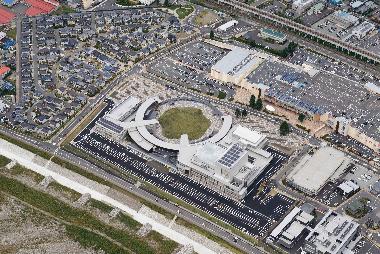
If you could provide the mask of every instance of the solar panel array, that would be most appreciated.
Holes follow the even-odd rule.
[[[98,124],[99,124],[104,127],[116,133],[121,133],[123,131],[123,127],[120,126],[102,117],[98,120]]]
[[[218,160],[219,163],[226,166],[230,168],[241,156],[244,151],[238,144],[234,144],[223,156],[223,157]]]

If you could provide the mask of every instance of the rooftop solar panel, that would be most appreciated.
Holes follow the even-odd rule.
[[[228,167],[231,167],[241,156],[244,151],[238,144],[234,144],[223,156],[223,157],[218,160],[219,163]]]

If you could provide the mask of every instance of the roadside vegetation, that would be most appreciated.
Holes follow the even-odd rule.
[[[43,180],[44,178],[43,176],[28,169],[19,164],[17,164],[11,168],[10,174],[15,176],[18,175],[27,176],[33,179],[37,183]]]
[[[116,0],[116,4],[123,6],[131,6],[136,5],[140,2],[133,0]]]
[[[4,167],[5,166],[12,161],[8,158],[2,155],[0,155],[0,167]]]

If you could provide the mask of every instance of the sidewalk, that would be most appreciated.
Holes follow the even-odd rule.
[[[60,184],[72,189],[82,194],[88,193],[94,199],[104,202],[125,212],[131,216],[135,220],[143,224],[148,223],[152,225],[152,229],[182,245],[190,245],[194,247],[194,251],[198,253],[213,254],[218,252],[216,252],[180,233],[172,229],[167,225],[160,224],[155,220],[146,216],[138,212],[126,205],[114,199],[107,195],[110,188],[88,179],[78,174],[68,170],[58,165],[40,157],[26,150],[4,140],[0,139],[0,154],[7,157],[23,166],[36,172],[44,176],[51,176]]]

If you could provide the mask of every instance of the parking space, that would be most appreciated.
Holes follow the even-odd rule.
[[[228,52],[227,50],[213,46],[212,45],[200,42],[196,42],[194,43],[190,43],[173,54],[169,57],[184,64],[196,69],[209,72],[214,64],[226,55]]]
[[[348,173],[345,177],[346,180],[353,180],[358,184],[361,189],[370,190],[370,186],[372,185],[379,180],[379,176],[370,169],[359,165],[355,165],[357,166],[348,172]]]
[[[376,254],[380,253],[380,248],[379,248],[367,239],[363,238],[364,239],[360,240],[354,248],[353,251],[356,254]]]
[[[318,201],[331,207],[336,207],[343,203],[346,199],[346,198],[339,193],[337,187],[340,184],[328,182],[326,185],[315,198]]]
[[[237,24],[225,30],[216,29],[215,32],[215,36],[225,39],[230,38],[236,35],[241,34],[250,30],[251,28],[251,24],[248,23],[241,20],[239,20]],[[225,21],[221,22],[220,22],[215,25],[216,28],[227,22]]]
[[[373,150],[365,146],[359,142],[347,136],[344,136],[340,134],[336,133],[331,133],[328,137],[328,139],[331,143],[336,145],[340,147],[346,148],[350,151],[366,159],[372,159],[376,156],[375,155]]]
[[[359,70],[344,63],[336,60],[316,53],[301,47],[298,47],[291,57],[288,58],[288,61],[294,64],[302,65],[304,63],[309,63],[317,67],[322,70],[330,72],[337,75],[348,79],[357,82],[372,82],[376,83],[380,85],[379,78],[372,75],[370,73]]]

